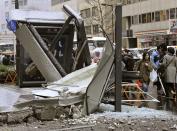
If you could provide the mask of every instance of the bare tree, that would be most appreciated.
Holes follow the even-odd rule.
[[[93,20],[96,20],[98,23],[99,24],[103,27],[104,26],[103,15],[103,9],[102,9],[100,0],[87,0],[88,3],[93,7],[97,7],[98,15],[97,17],[93,17]],[[93,22],[91,21],[90,21],[91,23]]]
[[[105,30],[108,35],[112,35],[113,31],[112,33],[113,25],[113,16],[112,18],[113,12],[113,5],[112,7],[108,6],[107,5],[105,2],[105,0],[86,0],[86,2],[90,4],[92,7],[96,7],[97,9],[97,13],[98,13],[96,17],[93,17],[93,15],[91,20],[90,18],[90,24],[93,25],[95,23],[99,25],[100,25],[101,28]],[[102,31],[102,33],[104,37],[104,33]],[[109,19],[110,17],[111,19],[111,20]]]

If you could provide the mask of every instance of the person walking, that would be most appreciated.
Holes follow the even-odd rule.
[[[163,62],[159,65],[162,66],[163,66],[164,70],[164,77],[165,87],[166,97],[168,98],[170,93],[172,92],[170,91],[175,92],[175,88],[174,86],[176,82],[176,78],[177,64],[177,59],[175,55],[174,56],[175,50],[173,47],[169,47],[167,50],[167,54],[164,57]]]
[[[157,50],[153,51],[150,57],[150,60],[155,71],[157,71],[158,75],[159,76],[157,80],[157,81],[153,84],[157,86],[157,95],[161,96],[163,94],[161,89],[162,89],[161,87],[163,83],[160,83],[160,78],[163,82],[163,76],[160,75],[163,73],[163,72],[160,67],[160,64],[163,60],[164,55],[165,57],[166,51],[166,45],[158,45],[157,48]]]
[[[100,57],[100,52],[98,51],[96,51],[93,58],[92,63],[98,63],[99,62],[101,58],[100,59],[101,55]]]
[[[122,55],[122,58],[125,65],[125,69],[128,71],[133,71],[134,61],[133,56],[129,51],[125,51],[128,52],[123,54],[125,55]]]

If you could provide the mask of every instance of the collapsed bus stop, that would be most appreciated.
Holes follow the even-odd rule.
[[[17,27],[15,34],[17,38],[17,70],[18,84],[21,88],[27,86],[34,87],[38,84],[41,84],[43,88],[27,88],[15,89],[15,93],[14,97],[10,97],[13,91],[8,93],[5,97],[9,97],[13,98],[8,100],[12,101],[3,107],[1,111],[12,113],[16,111],[22,113],[21,117],[27,117],[26,115],[32,115],[39,110],[41,119],[53,119],[56,114],[56,109],[64,111],[67,106],[71,108],[75,105],[82,105],[82,112],[79,116],[83,114],[88,115],[97,111],[107,88],[110,85],[109,80],[112,74],[114,74],[113,81],[115,82],[114,87],[115,103],[115,111],[121,111],[122,97],[122,77],[123,75],[121,67],[121,50],[122,36],[121,25],[122,27],[121,5],[117,6],[115,11],[116,17],[116,30],[115,36],[116,46],[114,51],[113,46],[108,37],[106,42],[105,51],[102,58],[98,64],[90,65],[90,56],[87,43],[84,26],[82,18],[69,7],[65,5],[63,8],[68,15],[66,22],[61,14],[49,12],[45,12],[16,10],[12,12],[13,16],[12,20],[16,21]],[[37,80],[29,76],[25,77],[25,68],[29,67],[33,62],[41,75],[37,77]],[[72,58],[72,53],[74,33],[74,27],[78,28],[77,29],[78,49],[74,60]],[[63,48],[56,48],[57,44],[61,45],[63,41]],[[56,54],[60,54],[62,52],[61,58],[58,58]],[[137,75],[137,72],[128,72],[133,74]],[[28,110],[30,110],[28,114],[23,114]],[[51,115],[47,117],[43,114],[51,114]],[[114,67],[116,71],[112,72]],[[52,16],[47,18],[46,16]],[[123,79],[128,77],[127,75]]]

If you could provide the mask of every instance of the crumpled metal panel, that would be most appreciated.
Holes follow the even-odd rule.
[[[106,89],[111,72],[113,66],[114,56],[114,51],[112,46],[110,42],[108,40],[106,46],[105,51],[102,58],[100,62],[97,70],[93,79],[89,85],[87,89],[85,98],[84,103],[84,114],[89,114],[93,112],[98,109],[98,107],[104,94],[105,89]]]
[[[37,42],[28,28],[25,24],[19,24],[19,28],[17,29],[16,34],[15,32],[17,38],[23,46],[24,48],[28,53],[32,59],[33,61],[36,65],[41,73],[45,78],[48,82],[53,82],[60,79],[61,77],[60,73],[57,70],[53,64],[45,53],[40,46],[38,42]]]

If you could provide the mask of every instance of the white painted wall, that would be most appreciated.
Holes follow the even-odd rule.
[[[15,7],[11,4],[11,0],[0,0],[0,33],[3,32],[4,32],[8,31],[6,27],[6,26],[5,27],[5,29],[2,29],[2,25],[3,25],[6,25],[6,21],[5,12],[9,12],[10,10],[14,8]],[[7,6],[5,6],[5,1],[7,1]]]
[[[27,9],[40,10],[47,10],[45,11],[50,10],[51,10],[51,0],[28,0],[27,2],[27,6],[23,7]]]
[[[12,0],[0,0],[0,33],[5,32],[7,33],[8,32],[8,28],[7,30],[6,26],[5,27],[5,30],[2,29],[2,25],[5,25],[6,25],[5,11],[6,12],[11,12],[9,11],[15,8],[14,5],[13,3],[12,5]],[[28,9],[41,10],[51,10],[51,0],[28,0],[27,3],[27,5],[25,6],[19,7],[22,8]],[[8,3],[8,6],[5,6],[5,1],[9,2]]]
[[[12,11],[15,7],[14,3],[12,3],[12,0],[0,0],[0,42],[12,43],[13,42],[14,44],[15,40],[15,37],[13,33],[7,29],[6,25],[7,23],[6,24],[5,12],[10,12],[11,9]],[[23,5],[19,7],[22,8],[28,9],[41,10],[47,10],[45,11],[51,10],[51,0],[27,0],[27,5],[23,6]],[[8,5],[6,8],[5,5],[5,1],[8,1]],[[5,26],[5,29],[2,29],[2,25]],[[22,1],[24,0],[20,0],[18,1]]]
[[[74,10],[78,12],[81,11],[79,9],[79,5],[86,0],[71,0],[66,2],[60,3],[59,3],[55,5],[52,6],[52,10],[59,11],[63,11],[63,5],[68,5],[69,6]]]
[[[58,3],[52,6],[52,10],[55,11],[62,11],[63,12],[63,5],[68,5],[69,6],[75,11],[79,13],[80,13],[80,8],[79,8],[81,3],[82,3],[86,0],[71,0],[66,2],[60,3]],[[64,13],[65,14],[65,18],[69,17],[67,15],[67,14]]]
[[[131,29],[133,29],[134,33],[136,33],[145,31],[149,31],[149,32],[153,31],[168,30],[169,28],[169,22],[167,21],[163,21],[161,22],[156,22],[143,24],[133,25],[132,24]]]

